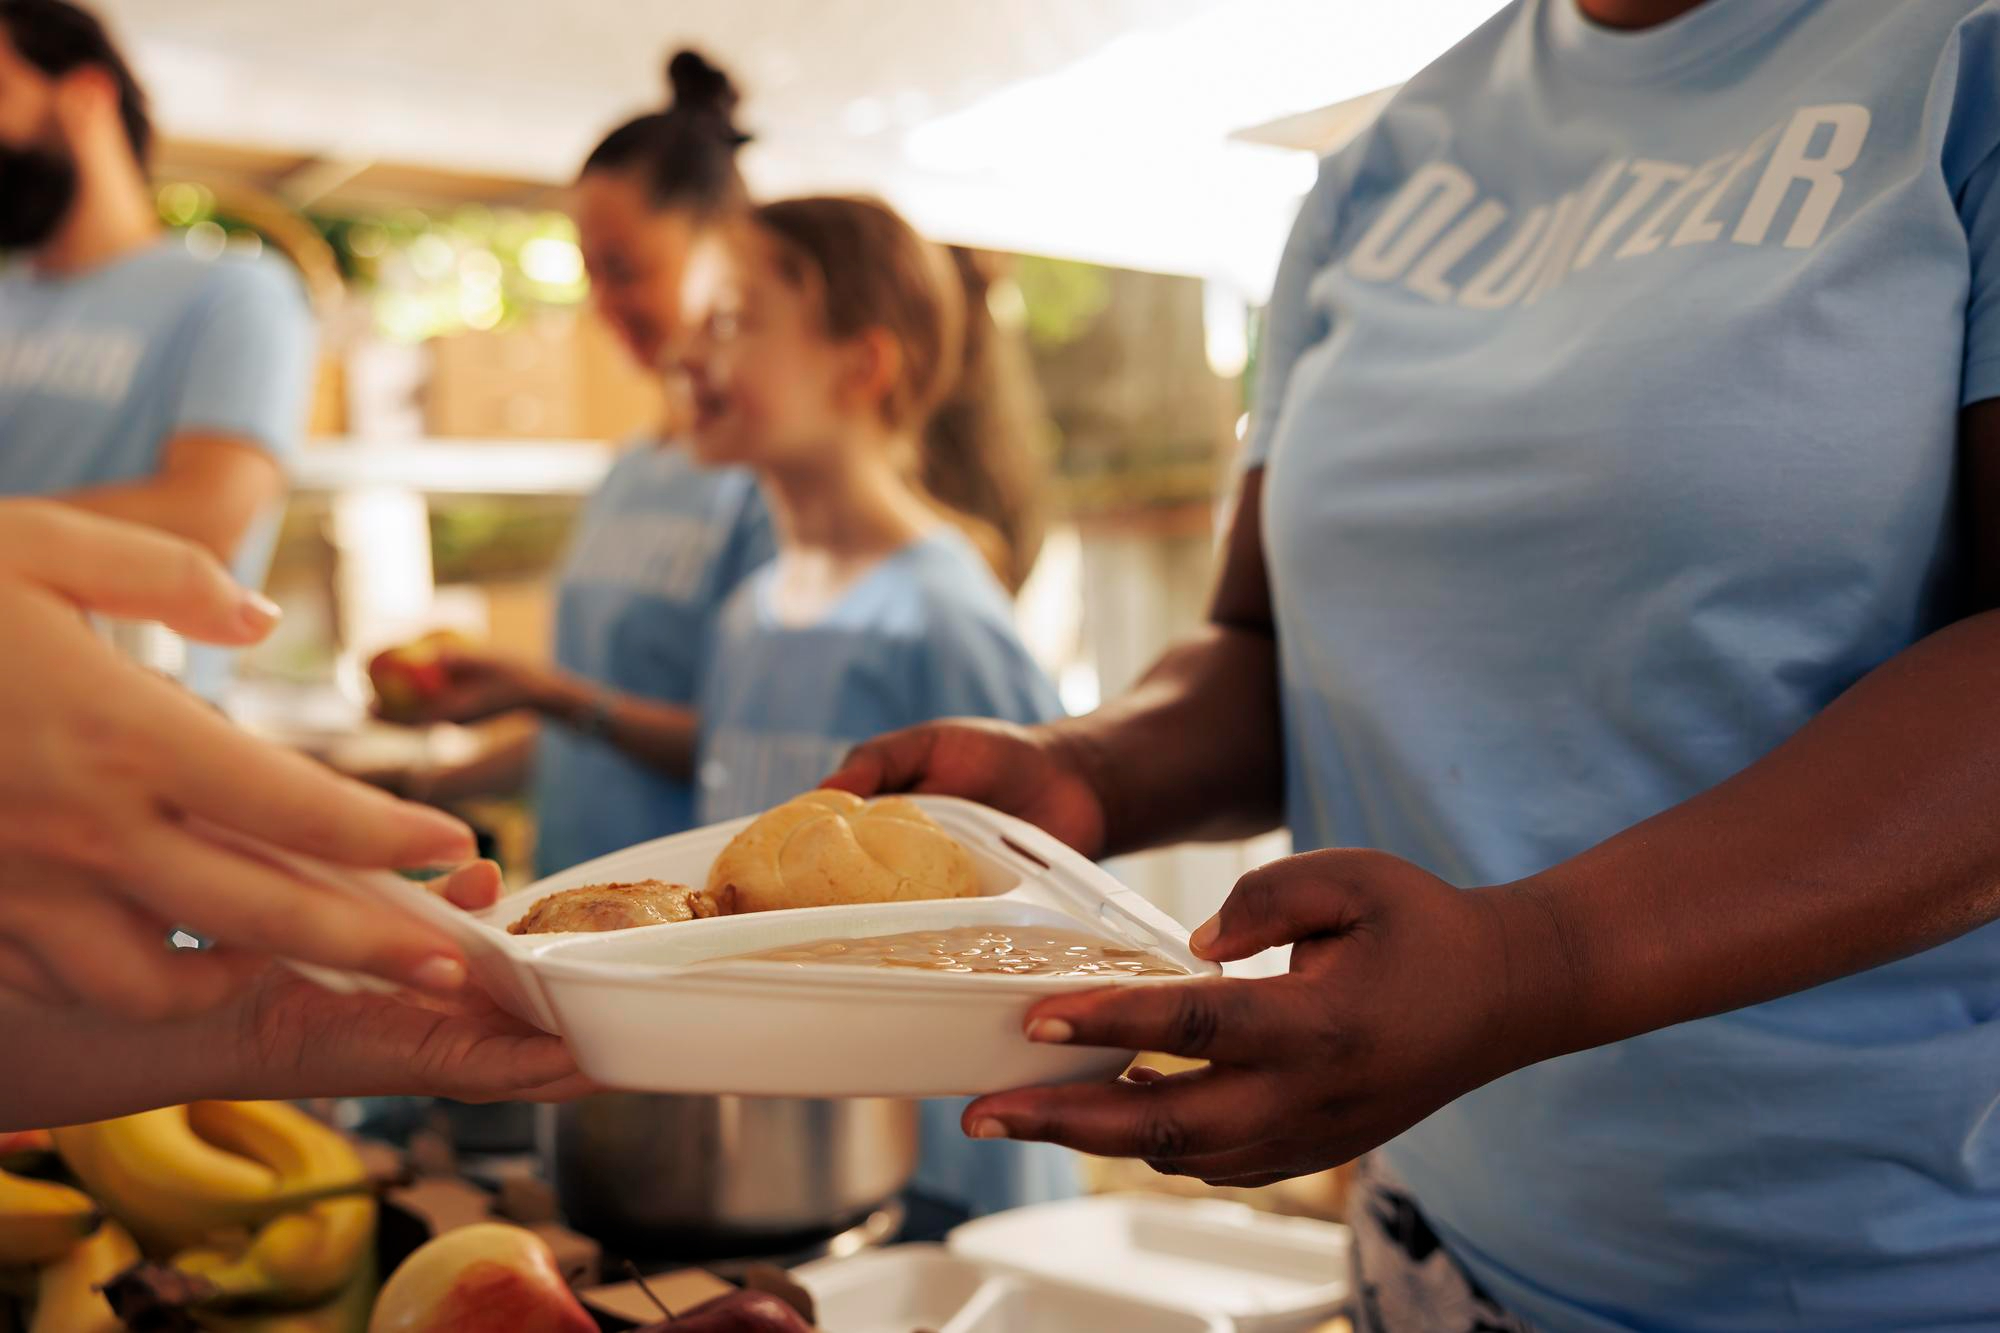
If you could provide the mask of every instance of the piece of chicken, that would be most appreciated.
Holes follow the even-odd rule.
[[[716,896],[706,891],[654,879],[629,883],[584,886],[552,894],[536,903],[527,913],[507,928],[511,934],[598,932],[708,918],[726,913]]]

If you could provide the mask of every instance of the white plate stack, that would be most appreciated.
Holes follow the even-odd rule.
[[[1133,1194],[1105,1196],[1018,1209],[969,1223],[952,1233],[945,1246],[910,1245],[807,1265],[796,1274],[814,1295],[823,1333],[1260,1333],[1302,1333],[1347,1310],[1350,1293],[1349,1234],[1337,1224],[1263,1214],[1240,1204]]]

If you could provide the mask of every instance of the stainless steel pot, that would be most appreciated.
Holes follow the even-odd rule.
[[[686,1256],[773,1253],[832,1235],[858,1222],[901,1191],[915,1170],[919,1130],[915,1103],[884,1100],[804,1100],[723,1096],[610,1093],[543,1110],[538,1130],[543,1160],[571,1226],[632,1254]]]

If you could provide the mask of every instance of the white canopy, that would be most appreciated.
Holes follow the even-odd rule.
[[[170,135],[306,153],[335,162],[397,161],[557,182],[569,179],[595,137],[619,118],[663,100],[663,60],[675,46],[695,44],[736,75],[747,96],[741,119],[760,136],[745,164],[760,193],[863,189],[886,196],[941,239],[1217,278],[1254,299],[1266,292],[1290,217],[1313,176],[1313,153],[1298,146],[1301,123],[1334,135],[1353,117],[1306,118],[1264,143],[1238,131],[1358,97],[1402,80],[1499,7],[1497,0],[817,0],[99,0],[128,42]]]

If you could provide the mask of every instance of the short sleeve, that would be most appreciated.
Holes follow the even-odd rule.
[[[1969,268],[1961,405],[2000,397],[2000,188],[2000,112],[1992,97],[1993,80],[2000,75],[2000,14],[1987,8],[1962,23],[1957,31],[1958,88],[1943,163],[1967,240]]]
[[[300,447],[313,371],[315,327],[300,284],[289,270],[272,260],[244,261],[218,260],[209,292],[193,317],[186,354],[186,369],[171,425],[174,432],[209,432],[249,440],[285,463]]]
[[[1246,471],[1266,464],[1295,361],[1327,334],[1324,316],[1312,301],[1311,284],[1329,261],[1334,247],[1334,223],[1346,185],[1345,153],[1323,161],[1316,185],[1303,202],[1288,239],[1264,316],[1251,409],[1252,422],[1240,465]]]
[[[2000,180],[2000,149],[1973,173],[1960,206],[1969,244],[1970,284],[1966,311],[1965,356],[1960,404],[1964,405],[2000,397],[2000,191],[1996,191],[1996,180]]]

